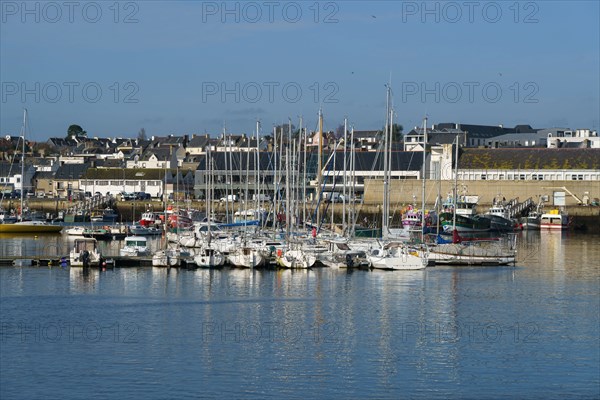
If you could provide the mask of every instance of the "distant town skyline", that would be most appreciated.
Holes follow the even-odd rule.
[[[394,97],[395,120],[407,132],[429,115],[429,124],[445,122],[513,126],[526,123],[537,129],[555,127],[599,129],[600,123],[600,7],[597,1],[565,2],[319,2],[155,2],[110,3],[2,2],[0,33],[0,135],[19,135],[23,107],[29,110],[30,140],[43,141],[49,137],[66,136],[68,125],[79,124],[93,137],[135,137],[143,127],[147,135],[218,134],[224,129],[235,134],[253,134],[257,119],[261,121],[263,135],[271,134],[273,126],[286,123],[289,117],[297,128],[301,115],[307,128],[316,130],[318,108],[323,109],[326,130],[335,130],[345,117],[358,130],[380,129],[385,123],[385,85],[390,82]]]

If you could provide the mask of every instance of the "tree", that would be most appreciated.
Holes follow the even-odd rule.
[[[344,136],[344,124],[340,124],[336,129],[335,134],[335,136],[337,139],[345,137]]]
[[[87,132],[83,130],[83,128],[78,125],[74,124],[69,126],[67,133],[67,139],[71,139],[77,137],[81,137],[81,136],[85,137],[87,136]]]
[[[56,154],[56,152],[54,148],[48,144],[44,142],[41,142],[33,144],[32,151],[34,156],[39,156],[44,157],[52,154]]]
[[[144,141],[147,140],[146,132],[144,128],[141,128],[139,132],[138,133],[137,137],[140,141]]]
[[[392,126],[392,141],[396,143],[399,143],[402,139],[403,126],[400,124],[394,123]],[[382,130],[385,134],[385,126]]]
[[[288,124],[280,124],[282,125],[278,125],[275,127],[275,131],[277,134],[277,140],[279,141],[283,141],[287,142],[288,135],[290,132],[290,125]],[[296,138],[299,131],[297,130],[293,124],[291,124],[291,135],[292,139]]]

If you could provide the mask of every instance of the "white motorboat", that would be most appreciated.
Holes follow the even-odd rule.
[[[69,255],[70,260],[70,264],[72,267],[99,266],[101,259],[101,255],[97,247],[97,240],[93,238],[78,238],[74,240],[74,245]]]
[[[146,237],[138,236],[129,236],[125,238],[125,242],[124,246],[120,250],[120,256],[131,256],[133,257],[138,256],[144,256],[149,254],[149,249],[147,239]]]
[[[569,224],[569,220],[567,214],[560,210],[556,209],[546,213],[542,214],[540,220],[540,230],[558,230],[567,229]]]

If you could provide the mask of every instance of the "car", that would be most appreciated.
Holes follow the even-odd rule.
[[[143,192],[136,192],[135,195],[135,199],[138,200],[146,200],[151,199],[151,195],[149,193]]]
[[[223,203],[224,202],[237,202],[238,200],[238,196],[236,195],[228,195],[225,197],[221,197],[219,201]]]
[[[135,193],[121,192],[119,194],[122,201],[126,201],[137,200],[136,195]]]

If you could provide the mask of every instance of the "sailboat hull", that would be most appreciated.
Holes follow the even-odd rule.
[[[63,227],[58,225],[51,225],[43,223],[37,224],[32,224],[24,222],[25,223],[4,224],[0,224],[0,233],[11,233],[15,234],[26,233],[59,233]]]

